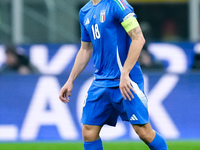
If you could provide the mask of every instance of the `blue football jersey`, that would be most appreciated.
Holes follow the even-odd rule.
[[[130,6],[126,0],[101,0],[97,5],[93,5],[91,0],[80,10],[79,16],[81,27],[81,40],[84,42],[92,42],[93,46],[93,58],[94,66],[96,70],[94,73],[94,80],[93,84],[100,87],[112,87],[119,86],[120,76],[120,65],[123,66],[128,54],[129,48],[131,43],[131,39],[124,29],[121,24],[125,16],[126,16],[130,13],[134,13],[134,9]],[[139,83],[143,80],[142,73],[140,66],[137,61],[130,73],[130,77],[134,82]]]

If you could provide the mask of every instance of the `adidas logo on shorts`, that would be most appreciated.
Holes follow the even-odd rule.
[[[130,121],[135,121],[139,119],[133,114],[131,118],[130,117]]]

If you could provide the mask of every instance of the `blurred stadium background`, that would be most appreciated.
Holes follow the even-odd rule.
[[[78,149],[83,149],[81,142],[82,138],[80,121],[82,105],[88,88],[92,80],[93,67],[92,60],[87,67],[75,82],[70,103],[66,105],[61,103],[58,98],[60,88],[65,82],[70,72],[76,55],[80,47],[79,10],[88,0],[0,0],[0,109],[0,150],[16,150],[31,149],[35,150],[52,149],[64,149],[71,150]],[[170,150],[200,150],[200,143],[200,44],[200,0],[127,0],[134,8],[147,42],[140,56],[139,61],[144,72],[145,86],[146,93],[149,99],[149,110],[151,122],[154,129],[164,136],[168,143]],[[144,144],[140,142],[137,136],[131,129],[130,125],[119,120],[117,127],[113,128],[105,126],[102,131],[101,136],[104,142],[105,142],[105,150],[132,149],[148,150]]]

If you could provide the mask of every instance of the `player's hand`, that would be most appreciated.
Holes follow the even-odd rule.
[[[131,101],[131,99],[135,98],[134,97],[131,91],[134,91],[132,92],[136,93],[132,86],[131,87],[130,79],[129,75],[124,73],[122,73],[120,79],[120,90],[122,95],[125,100],[127,100],[127,99]]]
[[[59,98],[63,103],[69,103],[70,99],[68,98],[71,96],[71,92],[73,88],[73,83],[68,81],[67,81],[63,87],[61,88]]]

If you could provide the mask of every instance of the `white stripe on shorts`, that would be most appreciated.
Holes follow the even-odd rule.
[[[134,81],[130,80],[131,84],[136,92],[136,93],[142,102],[145,107],[147,108],[147,99],[144,93],[140,90],[138,86]],[[117,61],[120,71],[120,73],[123,68],[119,55],[118,48],[117,46]]]

